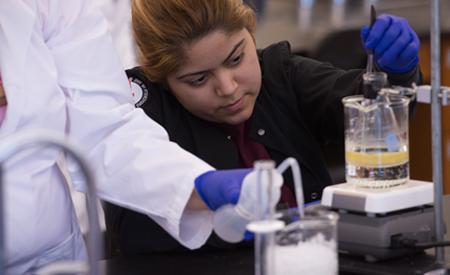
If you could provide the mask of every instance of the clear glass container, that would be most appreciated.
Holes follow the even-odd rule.
[[[337,226],[338,216],[336,213],[322,209],[306,209],[304,217],[299,219],[297,210],[291,209],[280,214],[283,221],[287,224],[283,229],[276,232],[272,255],[274,258],[274,270],[276,275],[313,275],[317,274],[332,275],[338,274],[337,234]]]
[[[409,180],[408,122],[409,104],[409,98],[397,95],[395,91],[388,89],[381,89],[375,99],[369,99],[362,96],[351,96],[343,99],[345,118],[345,139],[346,179],[348,183],[352,183],[359,187],[372,188],[388,188],[404,184]]]

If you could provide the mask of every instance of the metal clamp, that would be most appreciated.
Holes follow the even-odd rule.
[[[396,95],[403,96],[407,97],[412,100],[415,100],[417,95],[417,86],[413,85],[412,87],[394,86],[391,87],[393,88],[387,89],[386,88],[387,93],[391,94],[392,95]]]
[[[420,85],[422,86],[417,86],[415,89],[417,98],[417,102],[424,103],[431,103],[431,86],[429,85]],[[440,98],[442,106],[446,106],[450,104],[450,87],[441,86],[441,88],[438,97]]]

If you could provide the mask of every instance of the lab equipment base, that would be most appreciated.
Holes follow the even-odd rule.
[[[421,253],[423,249],[411,249],[403,248],[397,244],[400,239],[407,239],[416,241],[420,243],[427,242],[431,242],[435,239],[433,214],[433,206],[423,206],[405,210],[399,211],[383,215],[373,215],[369,216],[362,213],[357,213],[345,211],[339,211],[340,217],[338,224],[338,245],[340,253],[351,255],[361,256],[367,261],[373,262],[412,254]]]
[[[342,275],[411,275],[425,274],[430,271],[438,269],[440,267],[435,264],[436,260],[434,256],[423,252],[421,253],[387,260],[376,262],[368,262],[361,258],[348,255],[339,254],[339,274]]]
[[[433,203],[433,183],[424,181],[410,180],[408,182],[400,186],[387,189],[373,189],[357,187],[352,184],[345,183],[329,186],[324,189],[321,201],[321,204],[327,207],[367,213],[380,214],[388,213],[400,210]]]

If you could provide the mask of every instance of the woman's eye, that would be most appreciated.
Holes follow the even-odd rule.
[[[241,62],[243,55],[244,54],[242,54],[238,55],[237,57],[235,57],[229,61],[229,65],[231,65],[231,66],[239,64]]]
[[[189,81],[189,84],[193,86],[199,86],[203,84],[207,79],[207,76],[205,75],[202,76],[197,78]]]

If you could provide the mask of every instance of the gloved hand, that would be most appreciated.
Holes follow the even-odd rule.
[[[203,174],[196,178],[195,185],[196,190],[202,199],[211,210],[215,210],[225,204],[237,204],[240,195],[241,187],[244,177],[254,169],[231,169],[229,170],[224,170],[210,171]]]
[[[251,222],[266,218],[261,216],[273,209],[274,209],[281,195],[281,187],[283,183],[283,178],[275,169],[271,174],[262,172],[261,175],[255,170],[244,177],[240,192],[239,198],[236,205],[226,204],[215,210],[213,218],[213,228],[215,233],[222,239],[228,242],[234,243],[250,238],[253,235],[244,233]],[[269,186],[273,187],[269,193]]]
[[[254,239],[255,234],[247,230],[246,230],[244,234],[244,239],[245,241],[249,241]]]
[[[418,55],[420,46],[420,42],[415,32],[409,25],[406,19],[391,15],[380,15],[376,20],[372,27],[364,26],[361,30],[361,35],[365,49],[372,49],[374,53],[374,60],[381,69],[388,73],[405,73],[411,71],[417,66],[419,60]]]

